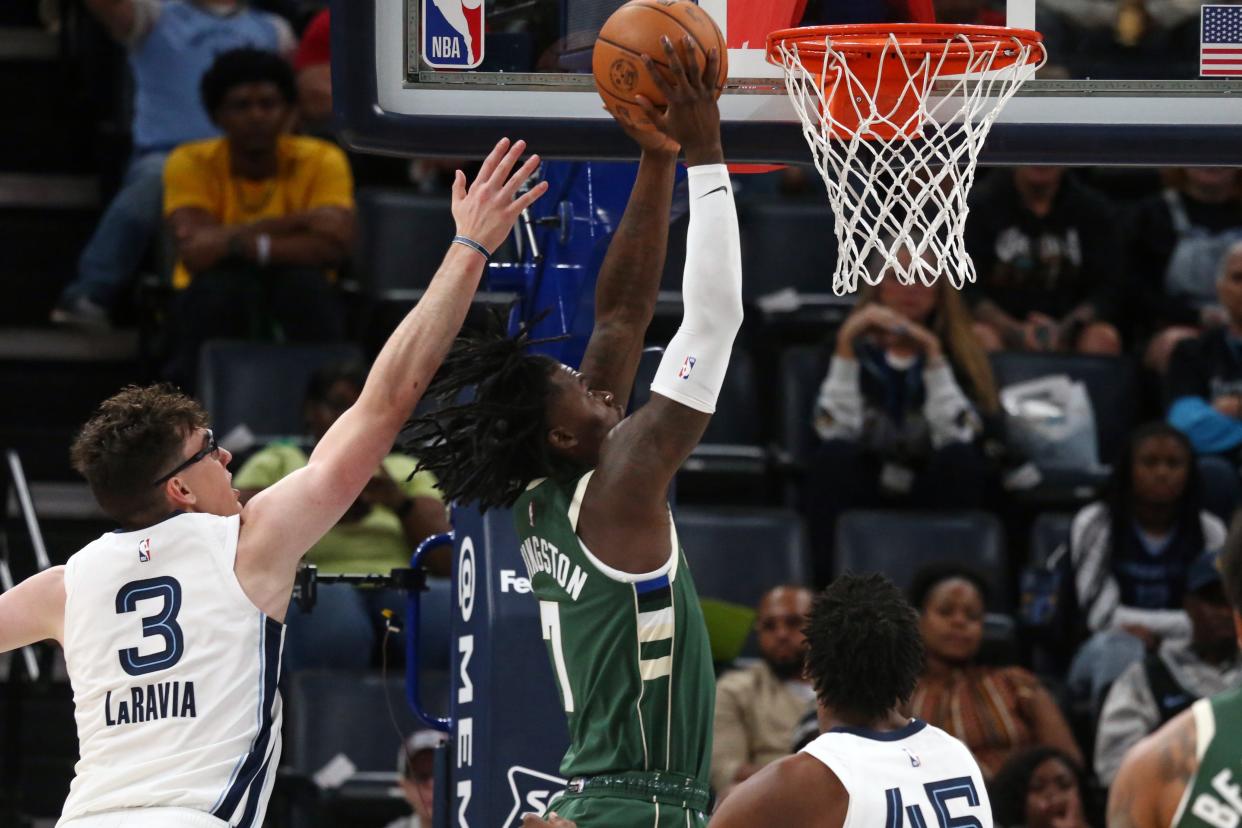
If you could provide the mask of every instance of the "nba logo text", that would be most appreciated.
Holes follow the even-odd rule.
[[[484,50],[483,21],[484,17],[483,0],[420,0],[422,9],[421,58],[426,65],[439,69],[469,69],[478,67],[483,62]]]
[[[145,563],[151,561],[151,542],[149,538],[139,541],[138,550],[138,558],[140,562]]]
[[[688,380],[693,369],[696,363],[696,358],[693,356],[686,356],[682,365],[678,371],[677,377],[683,380]]]

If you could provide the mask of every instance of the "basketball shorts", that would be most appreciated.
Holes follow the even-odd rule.
[[[674,805],[649,802],[631,798],[600,796],[586,797],[567,795],[555,799],[549,805],[549,810],[575,822],[579,828],[707,828],[708,814]]]

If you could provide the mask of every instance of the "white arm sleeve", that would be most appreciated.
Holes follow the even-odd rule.
[[[727,168],[723,164],[694,166],[688,172],[690,213],[685,270],[683,277],[683,321],[664,354],[651,387],[652,391],[700,412],[713,414],[728,365],[733,342],[743,319],[741,288],[741,252],[736,210]]]

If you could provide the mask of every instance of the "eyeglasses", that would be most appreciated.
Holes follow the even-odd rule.
[[[219,450],[217,442],[211,429],[205,429],[205,440],[203,448],[169,472],[155,481],[150,485],[157,486],[164,483],[180,472],[200,461],[210,455],[214,456]]]

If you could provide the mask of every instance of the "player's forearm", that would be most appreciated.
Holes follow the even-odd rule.
[[[726,372],[733,342],[743,320],[740,241],[735,204],[727,171],[722,165],[690,167],[691,218],[688,231],[686,268],[683,278],[683,321],[661,361],[651,388],[662,395],[703,413],[712,413]]]
[[[645,330],[653,314],[667,249],[670,208],[677,159],[674,154],[643,152],[638,173],[628,204],[605,257],[596,286],[596,318],[598,322],[625,321]]]
[[[398,326],[376,358],[358,403],[369,415],[390,425],[394,436],[416,406],[436,370],[443,360],[463,322],[482,275],[485,262],[480,254],[462,245],[452,244],[421,300]]]

